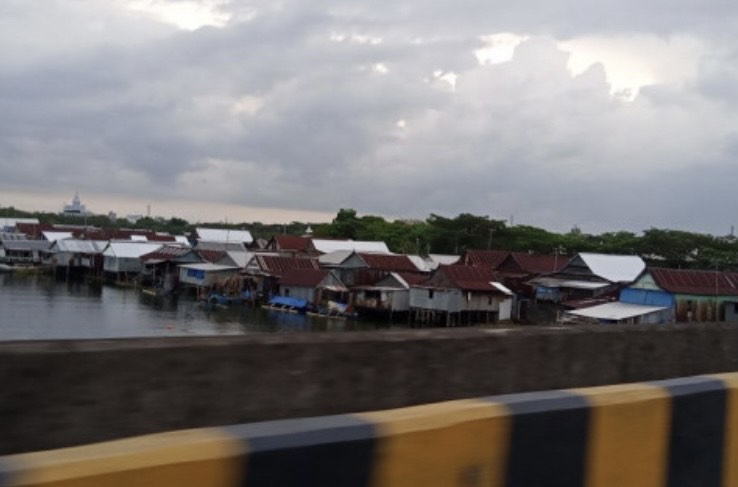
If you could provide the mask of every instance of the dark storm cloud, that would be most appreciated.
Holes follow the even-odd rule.
[[[18,53],[19,36],[31,39],[50,24],[40,21],[42,2],[11,2],[0,7],[8,34],[0,34],[0,42],[15,53],[0,62],[0,146],[4,187],[23,189],[83,187],[137,198],[154,193],[163,197],[328,211],[347,206],[398,217],[474,212],[562,230],[576,224],[594,231],[674,224],[699,229],[724,228],[735,202],[729,187],[736,150],[735,46],[726,43],[736,8],[725,2],[589,3],[577,0],[558,2],[381,2],[347,5],[336,2],[234,2],[218,6],[233,17],[225,27],[182,31],[129,11],[124,0],[90,12],[79,2],[58,0],[51,9],[67,23],[79,21],[79,31],[51,30],[58,46],[37,41],[24,57]],[[567,67],[569,56],[556,41],[586,35],[627,35],[634,32],[660,36],[693,35],[712,48],[701,58],[695,79],[645,87],[632,103],[612,97],[604,66],[596,64],[574,77]],[[484,45],[479,37],[500,31],[531,35],[507,64],[479,65],[473,52]],[[709,199],[721,202],[705,216]],[[458,76],[453,90],[449,73]]]

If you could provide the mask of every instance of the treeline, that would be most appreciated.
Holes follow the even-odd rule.
[[[716,237],[711,235],[675,230],[650,228],[639,234],[625,231],[609,232],[596,235],[585,233],[576,228],[567,233],[556,233],[532,226],[522,225],[508,226],[505,221],[465,213],[452,218],[431,214],[425,221],[389,221],[377,216],[358,216],[353,209],[341,209],[332,223],[315,226],[316,235],[371,240],[384,240],[393,251],[405,253],[422,253],[459,254],[468,249],[494,249],[551,254],[555,253],[571,255],[581,252],[639,255],[652,264],[666,267],[703,269],[738,270],[738,240],[734,236]]]
[[[432,214],[425,220],[389,220],[373,215],[358,216],[354,209],[340,209],[331,223],[314,223],[294,222],[287,224],[267,224],[259,222],[224,223],[220,222],[192,224],[181,218],[162,219],[144,218],[133,224],[123,220],[111,221],[105,216],[89,216],[84,219],[87,224],[103,228],[138,228],[166,232],[176,235],[189,234],[196,226],[241,229],[249,230],[255,238],[267,239],[276,234],[303,235],[309,226],[316,237],[349,238],[360,240],[382,240],[393,252],[415,254],[460,254],[469,249],[495,249],[552,254],[573,255],[580,252],[592,252],[640,255],[651,264],[679,268],[738,270],[738,239],[731,235],[722,237],[676,230],[650,228],[639,234],[625,231],[609,232],[597,235],[584,233],[576,228],[567,233],[557,233],[526,225],[510,226],[503,220],[464,213],[452,218]],[[59,214],[27,212],[8,207],[0,209],[0,217],[19,217],[38,218],[42,223],[63,224],[82,224],[80,217],[65,217]]]

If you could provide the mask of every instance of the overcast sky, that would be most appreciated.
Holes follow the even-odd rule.
[[[577,225],[586,232],[659,227],[727,234],[738,219],[738,3],[731,0],[555,0],[471,0],[341,1],[319,0],[1,0],[0,19],[0,205],[56,211],[79,190],[83,202],[95,212],[144,213],[149,203],[154,214],[198,220],[261,221],[326,220],[341,207],[389,217],[426,218],[431,212],[451,216],[466,212],[562,231]]]

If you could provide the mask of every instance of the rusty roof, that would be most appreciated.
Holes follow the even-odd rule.
[[[222,250],[196,250],[197,254],[206,262],[210,263],[214,263],[218,261],[225,256],[227,256],[227,252]]]
[[[495,269],[510,255],[510,251],[498,250],[467,250],[462,260],[465,265],[470,266],[486,266]]]
[[[287,286],[310,287],[316,287],[327,277],[330,271],[321,269],[286,269],[279,279],[279,284]]]
[[[704,270],[691,270],[656,268],[649,268],[649,272],[658,286],[664,290],[672,293],[702,295],[712,296],[716,295],[738,295],[738,274]]]
[[[290,235],[276,235],[273,237],[277,245],[279,250],[291,250],[301,252],[306,252],[310,242],[310,238],[298,236]]]
[[[372,254],[374,253],[358,253],[359,257],[365,262],[370,269],[390,272],[394,271],[415,272],[419,272],[418,268],[407,255]]]
[[[270,256],[257,254],[254,258],[262,271],[271,274],[282,275],[285,271],[293,269],[319,269],[319,267],[317,259],[309,258]]]
[[[146,262],[155,260],[164,261],[171,261],[176,260],[192,252],[192,249],[186,247],[171,245],[166,245],[158,250],[141,256],[141,260]]]
[[[510,256],[518,265],[521,269],[527,273],[534,274],[543,274],[553,272],[557,272],[564,268],[571,258],[564,255],[542,254],[533,254],[521,252],[510,253]]]
[[[396,272],[407,284],[411,286],[416,285],[420,285],[428,280],[428,275],[424,274],[415,273],[407,272]]]
[[[437,272],[442,274],[450,282],[456,287],[465,291],[490,291],[499,292],[499,289],[491,283],[500,279],[492,268],[484,266],[442,265]]]

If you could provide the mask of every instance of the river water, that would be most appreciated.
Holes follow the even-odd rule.
[[[255,308],[238,306],[233,309],[209,311],[203,309],[193,299],[181,298],[176,300],[155,299],[141,294],[136,290],[105,286],[91,286],[85,283],[57,281],[47,276],[0,274],[0,340],[65,339],[202,335],[240,335],[257,332],[330,331],[376,329],[376,325],[371,323],[305,316]]]

